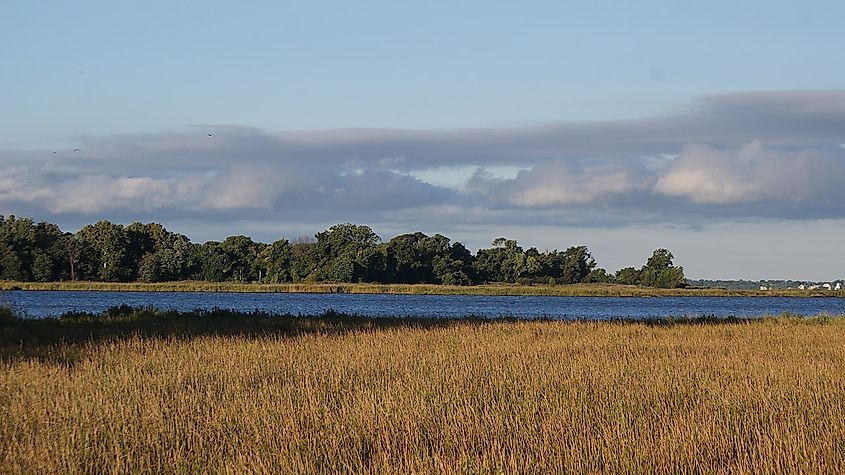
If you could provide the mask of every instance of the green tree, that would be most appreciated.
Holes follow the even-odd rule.
[[[666,249],[657,249],[649,259],[646,264],[641,270],[641,277],[642,285],[661,288],[672,288],[683,287],[687,284],[682,267],[675,267],[673,264],[674,257],[671,252]]]
[[[6,218],[0,215],[0,278],[12,280],[27,281],[32,280],[32,267],[34,259],[34,254],[37,250],[37,242],[36,227],[31,219],[25,218],[19,218],[11,215]]]
[[[472,255],[461,243],[451,243],[449,238],[439,234],[428,236],[420,232],[396,236],[383,246],[386,263],[386,273],[384,277],[385,281],[403,283],[443,283],[453,285],[465,285],[470,283]]]
[[[133,259],[130,253],[130,240],[123,226],[119,224],[114,224],[106,220],[102,220],[93,225],[86,225],[76,234],[85,251],[82,259],[86,266],[90,278],[95,278],[102,281],[125,281],[132,280],[136,275],[137,261]]]
[[[473,266],[476,273],[482,281],[503,282],[515,282],[519,279],[527,278],[537,274],[541,268],[539,253],[533,252],[526,253],[517,243],[517,241],[499,237],[492,242],[493,248],[487,249],[480,249],[477,253]]]
[[[641,275],[640,271],[633,267],[626,267],[617,271],[615,275],[614,279],[618,284],[629,285],[637,285],[641,284]]]
[[[384,252],[386,259],[387,280],[398,283],[434,283],[432,264],[433,255],[427,244],[428,236],[420,232],[397,235],[384,245]]]
[[[198,280],[220,282],[227,280],[227,274],[231,267],[229,255],[222,249],[219,242],[209,241],[199,245],[192,246],[192,252],[197,264],[197,268],[194,277]]]
[[[591,283],[606,283],[613,282],[614,280],[613,276],[608,274],[604,268],[593,268],[589,273],[584,280],[584,282]]]
[[[306,281],[311,282],[317,280],[320,261],[321,261],[319,249],[315,239],[308,237],[302,237],[294,240],[290,246],[291,254],[290,271],[292,282]]]
[[[292,272],[292,264],[293,252],[290,244],[287,239],[279,239],[262,250],[259,256],[260,267],[264,269],[265,273],[263,279],[270,283],[276,283],[289,282],[293,280]]]
[[[560,282],[566,284],[571,284],[585,282],[587,277],[596,265],[595,261],[586,246],[571,246],[563,254],[562,264],[560,274]]]
[[[61,261],[66,265],[67,275],[71,280],[76,280],[81,253],[81,246],[76,235],[69,233],[65,233],[54,245],[56,249],[55,254],[62,257]],[[64,275],[64,272],[60,272],[60,275]]]
[[[21,281],[26,280],[26,275],[20,258],[14,250],[7,243],[0,243],[0,279],[7,280],[14,280]]]
[[[315,235],[317,254],[319,261],[316,274],[318,280],[341,282],[381,281],[385,272],[385,259],[378,246],[380,238],[369,226],[356,225],[347,223],[335,225],[326,230]]]
[[[224,274],[228,280],[232,280],[240,282],[249,282],[257,279],[259,269],[257,259],[263,245],[255,242],[249,237],[241,235],[227,237],[220,245],[220,249],[224,251],[228,256],[226,269],[224,270]]]
[[[145,282],[158,282],[163,280],[162,264],[160,255],[154,252],[147,252],[140,260],[138,271],[138,280]]]
[[[131,260],[137,264],[137,270],[136,274],[140,280],[150,279],[155,274],[155,281],[165,281],[178,280],[190,276],[192,264],[192,247],[190,241],[186,236],[170,232],[159,223],[148,223],[144,224],[136,222],[129,225],[126,229],[129,240],[129,252]],[[155,272],[151,272],[152,261],[156,263]],[[142,271],[141,266],[145,261],[147,267]],[[155,255],[153,257],[144,258],[148,254]],[[140,276],[143,271],[145,277]]]
[[[55,280],[54,261],[48,252],[37,252],[33,264],[32,274],[35,281],[45,282]]]

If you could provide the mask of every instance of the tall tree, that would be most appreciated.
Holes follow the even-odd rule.
[[[263,249],[258,257],[260,264],[260,268],[264,269],[263,279],[270,283],[279,283],[292,281],[291,266],[293,253],[288,239],[279,239]]]
[[[674,257],[671,252],[666,249],[657,249],[649,259],[646,264],[641,270],[641,284],[647,286],[663,288],[670,288],[683,287],[687,284],[682,267],[675,267],[673,264]]]
[[[137,262],[130,253],[130,240],[123,226],[119,224],[114,224],[106,220],[102,220],[93,225],[88,225],[79,230],[77,235],[82,246],[86,251],[82,259],[87,266],[89,277],[104,281],[127,281],[133,279],[136,275]]]
[[[375,232],[367,226],[346,223],[332,226],[327,230],[316,234],[316,247],[318,251],[319,261],[317,275],[318,280],[344,282],[381,281],[385,270],[385,263],[384,256],[378,248],[378,244],[381,240]]]
[[[561,283],[570,284],[585,282],[587,277],[596,265],[596,263],[586,246],[571,246],[564,252],[560,274]]]
[[[259,253],[264,246],[263,244],[254,242],[251,238],[241,235],[227,237],[219,246],[228,256],[228,267],[224,272],[228,280],[232,280],[240,282],[248,282],[256,280],[258,276],[258,270],[257,261]]]

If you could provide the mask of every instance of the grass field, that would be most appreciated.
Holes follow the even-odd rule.
[[[845,464],[845,318],[770,318],[749,322],[697,320],[668,323],[623,323],[483,321],[372,320],[334,315],[306,318],[216,313],[182,314],[123,309],[111,315],[36,322],[0,317],[0,468],[1,473],[86,472],[377,473],[839,473]]]
[[[767,291],[745,290],[732,290],[709,288],[661,289],[648,287],[612,284],[536,285],[496,284],[468,286],[457,286],[424,284],[318,283],[272,284],[189,281],[150,283],[135,282],[127,283],[71,281],[65,282],[24,282],[0,281],[0,290],[81,290],[114,291],[249,292],[306,293],[358,293],[383,294],[489,295],[548,296],[752,296],[839,297],[845,297],[845,291],[806,290],[773,290]]]

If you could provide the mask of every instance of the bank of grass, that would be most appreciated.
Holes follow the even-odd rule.
[[[333,314],[307,318],[219,312],[179,313],[121,308],[102,316],[80,315],[49,321],[19,320],[7,311],[0,320],[0,473],[85,472],[384,473],[838,473],[845,464],[845,318],[778,317],[748,321],[705,318],[662,322],[590,322],[370,319]]]
[[[0,281],[0,290],[65,290],[88,291],[174,291],[179,292],[326,293],[409,294],[516,296],[625,296],[648,297],[673,296],[770,296],[821,297],[845,297],[844,291],[807,290],[774,290],[766,291],[705,288],[661,289],[648,287],[616,284],[535,285],[499,284],[460,286],[427,284],[320,283],[267,284],[222,282],[186,281],[152,283],[134,282],[126,283],[77,281],[55,282],[26,282]]]

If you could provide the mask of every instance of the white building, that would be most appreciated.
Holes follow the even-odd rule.
[[[841,290],[842,286],[842,284],[841,282],[837,282],[835,285],[834,290],[838,290],[837,291]]]
[[[825,283],[821,286],[826,290],[831,290],[832,288],[831,284],[829,283]]]

